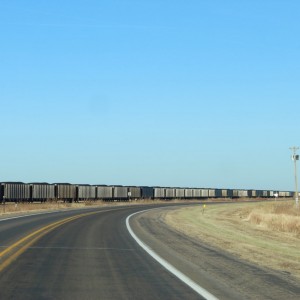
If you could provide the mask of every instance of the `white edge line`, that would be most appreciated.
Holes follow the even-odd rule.
[[[35,216],[39,215],[48,214],[54,213],[65,212],[62,210],[57,210],[53,211],[47,212],[34,213],[30,214],[22,215],[11,217],[0,219],[0,222],[15,219],[26,217]]]
[[[7,221],[20,218],[34,216],[48,214],[57,213],[70,212],[74,212],[83,210],[87,209],[98,208],[96,207],[82,207],[84,208],[79,208],[65,209],[49,211],[36,213],[29,214],[16,216],[5,218],[0,218],[0,222],[5,221]],[[115,209],[118,210],[125,208],[123,207],[119,207]],[[103,212],[110,211],[114,209],[110,209],[108,210],[103,210]],[[108,206],[107,208],[109,208]]]
[[[94,207],[81,207],[83,208],[78,208],[64,209],[66,208],[60,209],[49,211],[47,211],[35,213],[31,213],[23,215],[13,216],[5,218],[0,218],[0,222],[5,221],[9,221],[9,220],[21,218],[26,217],[41,215],[48,214],[56,213],[69,212],[79,211],[87,209],[90,209]]]
[[[149,210],[145,210],[134,213],[130,215],[126,218],[126,225],[128,230],[131,235],[140,246],[151,256],[158,262],[166,269],[191,288],[197,293],[201,296],[208,300],[217,300],[219,299],[200,286],[184,274],[178,270],[172,265],[161,257],[142,241],[138,238],[131,228],[129,222],[130,219],[133,215],[145,212],[151,210],[150,208]]]

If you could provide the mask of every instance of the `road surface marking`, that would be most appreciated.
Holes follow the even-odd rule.
[[[129,221],[131,217],[137,214],[152,210],[154,209],[148,209],[150,210],[145,210],[131,214],[126,219],[126,225],[128,230],[131,235],[140,246],[151,256],[165,268],[179,279],[186,284],[201,296],[208,300],[217,300],[219,299],[200,286],[187,276],[181,272],[168,262],[161,257],[142,241],[138,238],[131,228]]]
[[[1,252],[0,253],[0,259],[1,263],[0,268],[0,272],[2,271],[16,259],[26,250],[39,239],[51,231],[64,224],[85,216],[88,216],[93,214],[105,212],[103,211],[97,211],[95,212],[91,212],[69,217],[59,221],[57,221],[41,228],[31,233],[20,239],[13,244],[8,247]]]
[[[44,246],[46,247],[40,246],[33,246],[31,247],[26,248],[29,249],[45,249],[70,250],[101,250],[120,251],[136,251],[135,249],[125,248],[112,248],[94,247],[58,247],[60,246],[54,247],[50,247]],[[0,246],[0,248],[6,248],[9,246]]]

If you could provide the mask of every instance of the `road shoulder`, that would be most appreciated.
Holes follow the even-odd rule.
[[[188,236],[168,226],[164,220],[166,212],[176,208],[163,208],[165,209],[153,210],[135,216],[131,221],[131,225],[136,235],[140,238],[158,254],[183,273],[220,299],[257,299],[261,298],[270,299],[297,299],[300,294],[300,284],[290,276],[265,268],[263,268],[245,261],[223,250],[209,245],[200,240]]]

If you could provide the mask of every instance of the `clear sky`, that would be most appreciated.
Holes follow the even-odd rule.
[[[300,146],[300,37],[300,0],[105,0],[44,0],[34,1],[0,0],[0,95],[1,145],[0,181],[33,181],[108,184],[273,189],[294,190],[293,164],[289,147]]]

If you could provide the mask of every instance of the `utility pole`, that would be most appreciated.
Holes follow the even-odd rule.
[[[297,173],[297,160],[299,160],[299,155],[296,154],[296,151],[299,150],[299,147],[295,147],[296,146],[288,148],[293,152],[292,157],[293,162],[294,160],[294,168],[295,184],[295,196],[296,208],[300,207],[299,206],[298,199],[298,190]]]

